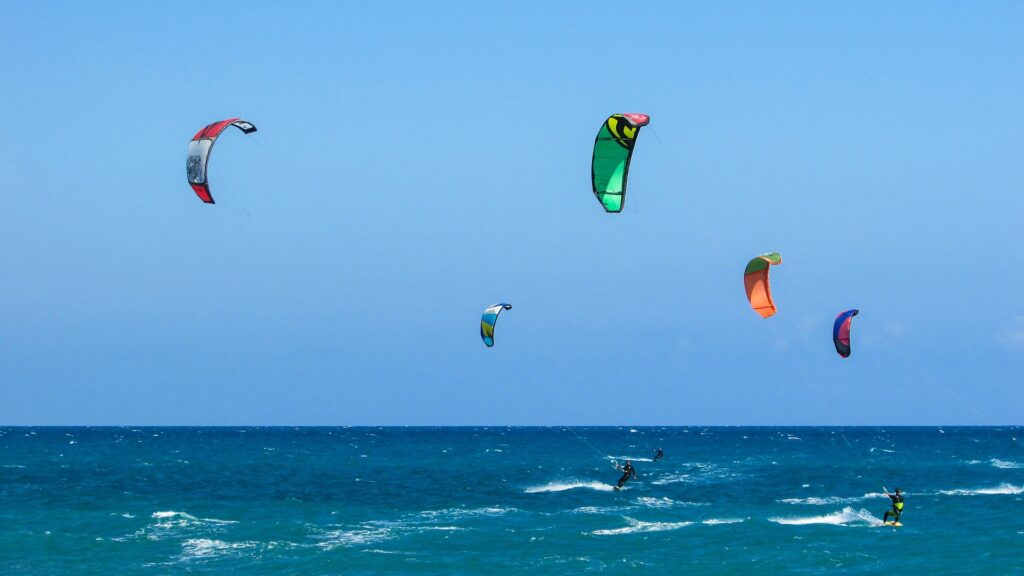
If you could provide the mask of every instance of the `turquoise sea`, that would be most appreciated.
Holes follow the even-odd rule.
[[[774,428],[630,427],[290,428],[0,428],[0,575],[88,574],[346,574],[745,574],[1024,574],[1024,428]],[[889,500],[880,493],[883,485],[907,493],[903,528],[878,527]],[[632,458],[640,476],[619,493],[611,488],[618,476],[610,460]],[[659,446],[666,453],[663,461],[648,461]]]

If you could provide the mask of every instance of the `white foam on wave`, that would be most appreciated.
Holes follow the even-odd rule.
[[[1004,469],[1015,469],[1024,468],[1024,465],[1016,462],[1010,461],[1006,461],[998,459],[992,459],[990,462],[992,466],[997,468]]]
[[[595,481],[582,482],[576,481],[560,482],[556,481],[540,486],[527,487],[524,491],[526,493],[540,493],[559,492],[577,489],[586,489],[609,492],[615,490],[615,486]]]
[[[410,520],[398,520],[392,521],[380,520],[367,522],[357,526],[340,528],[330,530],[316,529],[312,537],[320,541],[315,545],[325,551],[329,551],[341,547],[349,548],[365,546],[391,540],[412,533],[419,533],[435,531],[440,532],[451,532],[468,530],[469,528],[445,524],[439,525],[423,524]],[[448,511],[428,511],[417,516],[425,515],[426,522],[433,522],[439,518],[452,519]]]
[[[603,536],[606,535],[614,535],[629,534],[645,532],[654,532],[674,530],[694,524],[688,521],[678,522],[646,522],[627,517],[623,517],[629,525],[620,528],[595,530],[590,534]]]
[[[671,474],[653,481],[652,484],[657,485],[664,485],[676,483],[689,483],[694,481],[689,474]]]
[[[238,554],[240,551],[255,548],[260,544],[252,541],[240,542],[228,542],[211,539],[187,539],[182,544],[183,550],[181,559],[185,561],[215,557],[215,556],[232,555]]]
[[[622,461],[629,460],[635,462],[653,462],[652,458],[629,456],[612,456],[610,455],[605,457],[611,461]]]
[[[865,509],[855,510],[851,507],[845,507],[842,511],[826,515],[816,516],[780,518],[778,517],[768,518],[769,521],[780,524],[787,525],[804,525],[823,524],[847,526],[868,526],[881,525],[883,521],[873,515]]]
[[[226,520],[222,520],[214,518],[198,518],[185,512],[171,511],[156,511],[151,516],[152,518],[165,521],[155,524],[159,527],[169,527],[182,526],[194,524],[205,524],[224,525],[237,523],[237,521]]]
[[[697,503],[693,502],[677,501],[667,497],[656,498],[654,497],[639,497],[635,500],[637,504],[645,507],[654,508],[670,508],[680,506],[702,506],[709,505],[706,503]]]
[[[348,530],[342,529],[327,531],[315,536],[320,542],[315,545],[327,552],[339,547],[349,547],[373,544],[385,541],[393,538],[397,535],[391,528],[383,527],[362,527]]]
[[[136,538],[144,538],[154,541],[159,541],[168,538],[176,538],[202,530],[224,531],[223,526],[237,523],[236,521],[224,520],[213,518],[199,518],[185,512],[175,511],[158,511],[151,514],[155,522],[137,530],[133,534],[111,539],[115,541],[124,541]]]
[[[183,512],[171,511],[157,511],[152,514],[151,517],[157,519],[179,517],[187,519],[195,520],[197,518],[189,514]]]
[[[939,493],[945,495],[964,496],[987,495],[1015,495],[1024,494],[1024,487],[1012,485],[1007,483],[1003,483],[998,486],[991,488],[969,489],[941,490]]]
[[[854,499],[838,497],[810,497],[806,498],[790,498],[778,500],[778,502],[788,504],[824,505],[830,505],[846,503]]]
[[[20,468],[22,469],[27,468],[23,465],[18,465],[14,464],[16,465],[0,465],[0,468],[4,468],[11,469]]]
[[[683,466],[689,466],[692,470],[665,475],[653,481],[652,484],[657,485],[664,485],[676,483],[685,483],[708,484],[741,478],[744,474],[733,472],[726,468],[715,464],[696,462],[698,463],[687,463]]]
[[[627,510],[634,509],[636,507],[627,507],[619,506],[611,507],[589,506],[585,506],[583,507],[575,508],[570,512],[582,514],[605,514],[620,513]]]
[[[361,552],[367,553],[371,553],[389,555],[413,555],[413,552],[399,551],[394,550],[374,549],[365,549]]]
[[[709,519],[702,521],[702,524],[709,525],[722,525],[740,523],[744,522],[744,519],[732,518],[725,519]]]
[[[435,521],[441,519],[453,520],[465,518],[485,516],[497,516],[517,511],[517,508],[507,507],[483,507],[470,509],[464,508],[453,508],[438,510],[433,510],[423,511],[417,514],[418,517],[430,521]]]

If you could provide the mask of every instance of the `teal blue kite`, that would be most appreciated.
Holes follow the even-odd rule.
[[[484,343],[487,347],[493,347],[494,343],[494,336],[495,324],[499,315],[502,310],[510,310],[512,306],[506,303],[499,303],[488,307],[484,310],[481,321],[480,335]]]
[[[607,213],[620,213],[624,206],[629,168],[636,140],[642,127],[649,124],[650,118],[645,114],[626,113],[612,115],[603,123],[595,140],[592,161],[592,186],[594,194]]]

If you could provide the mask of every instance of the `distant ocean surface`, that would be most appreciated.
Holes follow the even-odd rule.
[[[1024,574],[1024,428],[805,428],[597,427],[558,428],[0,428],[0,575],[269,574],[472,574],[495,575],[612,573],[641,574]],[[881,485],[907,493],[903,528],[878,527],[889,500],[881,494]],[[640,477],[619,493],[611,489],[619,475],[608,459],[633,459]],[[664,448],[664,460],[649,462],[657,447]]]

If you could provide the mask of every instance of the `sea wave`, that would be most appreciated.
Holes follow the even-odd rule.
[[[341,547],[350,547],[380,543],[397,537],[396,531],[389,527],[382,527],[364,526],[358,528],[323,531],[313,537],[321,541],[315,545],[326,552]]]
[[[634,506],[614,506],[610,507],[592,506],[585,506],[571,510],[572,513],[585,514],[617,514],[629,510],[633,510],[637,508]]]
[[[803,525],[824,524],[848,526],[869,525],[881,525],[883,521],[873,515],[865,509],[855,510],[851,507],[845,507],[842,511],[826,515],[802,517],[794,517],[782,518],[778,517],[768,518],[770,522],[786,525]]]
[[[685,464],[683,466],[689,466],[691,470],[684,472],[679,472],[672,474],[668,474],[653,481],[652,484],[657,485],[664,485],[676,483],[707,484],[742,478],[745,474],[734,472],[725,467],[715,464],[698,462]]]
[[[559,492],[577,489],[586,489],[609,492],[615,490],[614,485],[593,481],[584,482],[574,481],[555,481],[544,485],[528,487],[523,491],[526,493],[540,493]]]
[[[639,505],[650,508],[670,508],[680,506],[704,506],[709,505],[706,503],[699,503],[673,500],[673,499],[666,497],[657,498],[655,497],[639,497],[634,500]]]
[[[629,525],[619,528],[594,530],[591,534],[600,536],[609,535],[615,535],[674,530],[694,524],[695,523],[687,521],[679,522],[646,522],[627,517],[623,517]]]
[[[722,525],[740,523],[744,522],[744,519],[735,518],[717,519],[712,518],[712,519],[703,520],[701,524],[710,525]]]
[[[485,516],[497,516],[517,511],[517,508],[494,506],[468,509],[466,508],[451,508],[439,510],[434,510],[422,511],[415,516],[429,521],[446,520],[454,520],[466,518]]]
[[[258,547],[260,543],[251,541],[239,542],[227,542],[219,540],[209,539],[191,539],[185,540],[182,544],[183,551],[181,557],[182,561],[211,558],[211,557],[229,555],[237,555],[241,551]]]
[[[179,538],[190,535],[200,535],[196,532],[207,531],[222,532],[227,525],[236,524],[238,521],[224,520],[213,518],[200,518],[182,511],[158,511],[152,513],[150,517],[156,521],[128,535],[112,538],[112,540],[121,542],[137,538],[143,538],[153,541],[158,541],[171,538]],[[128,518],[135,517],[130,515],[122,515]]]
[[[184,527],[201,524],[220,525],[236,524],[238,521],[224,520],[213,518],[199,518],[185,512],[171,511],[156,511],[150,517],[161,521],[154,524],[155,527],[164,528],[169,528]]]
[[[651,462],[655,461],[651,458],[644,457],[626,456],[606,456],[607,459],[613,461],[622,461],[629,460],[635,462]]]
[[[819,497],[797,498],[790,498],[777,500],[777,502],[788,504],[824,505],[830,505],[846,503],[853,499],[832,496],[830,497]]]
[[[997,468],[1004,469],[1015,469],[1024,468],[1024,465],[1016,462],[1010,461],[1006,461],[998,459],[992,459],[990,462],[992,466]]]
[[[1012,485],[1007,483],[1003,483],[998,486],[990,488],[968,489],[940,490],[938,494],[960,496],[991,495],[1015,495],[1024,494],[1024,487]]]

